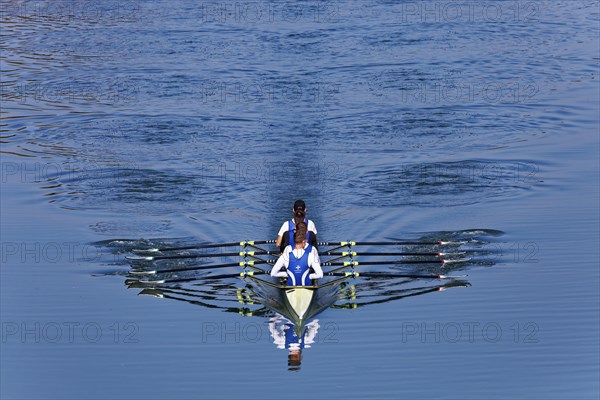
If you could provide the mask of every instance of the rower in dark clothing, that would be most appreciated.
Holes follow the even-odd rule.
[[[293,218],[283,223],[279,231],[276,243],[276,247],[277,245],[282,253],[287,245],[294,245],[294,233],[296,226],[299,222],[304,222],[307,227],[307,234],[306,239],[307,243],[317,248],[317,231],[314,223],[306,217],[306,206],[304,200],[297,200],[294,204],[292,211],[293,213]]]

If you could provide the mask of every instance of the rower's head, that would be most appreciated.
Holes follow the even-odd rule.
[[[303,247],[306,242],[307,229],[307,225],[306,223],[302,221],[303,222],[298,222],[296,225],[294,237],[294,244],[298,246],[299,244]]]
[[[306,212],[306,206],[304,201],[302,200],[296,200],[296,202],[295,202],[292,210],[295,218],[299,218],[301,220],[305,218]]]

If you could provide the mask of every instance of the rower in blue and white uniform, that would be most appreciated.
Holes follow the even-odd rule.
[[[287,245],[294,245],[294,230],[296,229],[296,225],[300,222],[304,222],[307,226],[306,241],[314,247],[317,247],[317,230],[313,221],[309,220],[306,216],[306,206],[304,200],[297,200],[292,208],[293,218],[283,223],[278,233],[278,236],[276,242],[276,246],[279,247],[282,253]]]
[[[307,242],[306,238],[307,230],[307,225],[303,222],[296,224],[296,232],[294,236],[294,247],[287,245],[282,254],[277,261],[271,271],[271,276],[276,277],[287,278],[287,286],[308,286],[312,285],[312,280],[322,278],[323,276],[323,271],[320,265],[320,260],[318,252],[316,248]]]

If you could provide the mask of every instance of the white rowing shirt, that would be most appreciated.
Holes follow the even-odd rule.
[[[273,267],[271,271],[270,275],[274,277],[287,278],[287,272],[281,270],[284,266],[286,269],[289,265],[289,254],[291,250],[294,256],[299,259],[303,256],[308,245],[306,243],[303,249],[298,249],[294,248],[292,251],[292,247],[288,245]],[[317,250],[313,245],[311,252],[308,256],[308,266],[315,271],[309,275],[309,279],[318,279],[323,277],[323,272],[320,263],[319,255]]]
[[[283,236],[285,232],[289,231],[289,221],[285,221],[282,225],[279,231],[278,236]],[[312,231],[317,236],[317,232],[316,227],[312,220],[309,219],[308,222],[307,227],[308,231]]]

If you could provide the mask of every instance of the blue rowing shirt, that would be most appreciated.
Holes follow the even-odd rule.
[[[310,286],[311,282],[309,277],[310,273],[310,269],[308,263],[308,257],[312,250],[312,245],[309,244],[301,258],[296,258],[291,249],[289,256],[289,263],[287,269],[287,276],[288,274],[287,285],[290,286]]]
[[[288,228],[289,240],[288,244],[292,246],[293,248],[294,242],[294,233],[295,227],[296,227],[293,219],[289,221],[288,222]],[[310,232],[307,228],[306,240],[309,241],[309,234]],[[308,219],[306,216],[304,221],[308,228]]]

